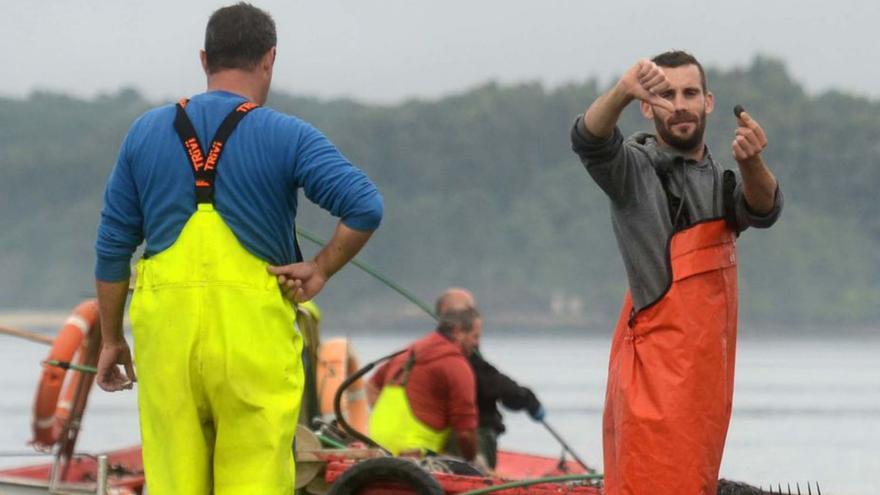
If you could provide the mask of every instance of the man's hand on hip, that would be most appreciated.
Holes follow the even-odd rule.
[[[321,291],[329,277],[321,270],[314,260],[280,266],[269,266],[269,272],[277,276],[278,282],[285,297],[292,302],[298,303],[310,300]]]
[[[372,235],[372,231],[360,231],[349,228],[339,221],[332,237],[317,254],[313,260],[281,266],[269,266],[268,271],[278,277],[278,281],[286,298],[297,303],[310,300],[320,292],[329,278],[333,275],[354,257]]]

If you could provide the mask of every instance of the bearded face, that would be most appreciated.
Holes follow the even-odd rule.
[[[676,150],[684,153],[688,153],[696,150],[702,146],[707,115],[705,109],[699,113],[695,113],[685,110],[679,110],[664,117],[655,112],[653,118],[657,134],[667,145]]]
[[[684,154],[701,155],[707,118],[714,108],[714,96],[705,90],[699,68],[695,64],[676,67],[662,67],[669,84],[668,88],[657,95],[670,103],[669,108],[662,106],[653,106],[643,101],[641,107],[643,115],[654,122],[657,136],[661,143]]]

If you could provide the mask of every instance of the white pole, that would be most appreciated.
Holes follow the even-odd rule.
[[[108,475],[108,458],[106,454],[98,455],[97,478],[97,486],[96,495],[107,495],[108,491],[107,481]]]

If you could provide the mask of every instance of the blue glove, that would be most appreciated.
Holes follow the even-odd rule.
[[[539,422],[543,421],[546,415],[546,411],[543,407],[539,405],[536,409],[529,411],[529,415],[534,421]]]

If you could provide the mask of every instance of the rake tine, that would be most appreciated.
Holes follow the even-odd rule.
[[[812,495],[811,488],[811,484],[809,481],[807,486],[808,490],[808,495]]]
[[[796,482],[797,495],[801,495],[800,487],[799,486],[799,482]]]
[[[791,490],[790,483],[787,483],[787,487],[788,495],[792,495]]]
[[[781,487],[781,483],[778,483],[777,486],[779,495],[782,495]]]
[[[820,490],[818,482],[816,483],[817,489],[817,494],[820,495],[821,495],[821,490]]]

